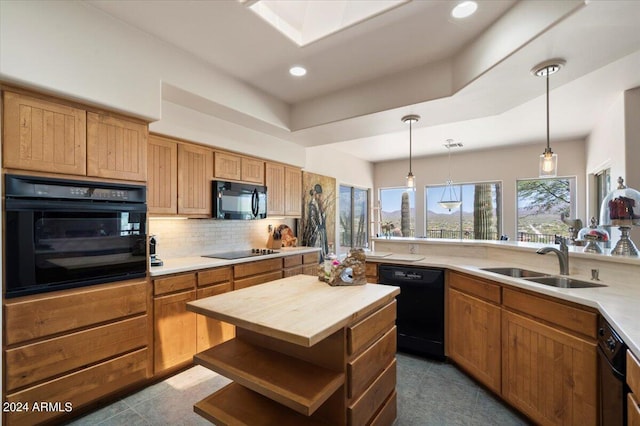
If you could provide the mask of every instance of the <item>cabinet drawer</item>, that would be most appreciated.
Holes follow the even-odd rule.
[[[294,255],[292,256],[288,256],[283,258],[283,264],[284,268],[293,267],[293,266],[302,265],[303,262],[302,255]]]
[[[282,278],[282,270],[271,272],[237,280],[234,281],[234,289],[236,290],[268,282],[276,280]]]
[[[448,277],[448,286],[463,291],[463,292],[500,305],[501,299],[501,287],[498,285],[490,283],[484,280],[469,276],[452,272],[449,272]]]
[[[347,328],[347,343],[348,353],[352,355],[360,351],[394,325],[396,317],[396,300],[354,325]]]
[[[59,408],[64,411],[64,402],[70,402],[74,410],[133,384],[149,377],[147,373],[148,349],[143,349],[127,354],[56,379],[7,396],[5,400],[9,402],[28,401],[61,402],[63,406]],[[6,416],[4,424],[15,425],[38,424],[65,414],[55,411],[30,411],[10,413]]]
[[[354,360],[347,364],[348,382],[348,395],[350,398],[357,397],[374,381],[395,356],[396,351],[397,331],[395,326],[370,347]]]
[[[595,339],[597,327],[597,315],[596,313],[538,297],[522,292],[504,288],[503,291],[503,304],[504,306],[549,322],[566,329]]]
[[[133,281],[118,284],[109,284],[64,291],[6,301],[4,309],[5,333],[5,343],[10,345],[113,320],[119,318],[147,312],[147,281]]]
[[[234,278],[240,278],[263,273],[282,269],[282,258],[275,258],[273,259],[263,260],[234,265]]]
[[[394,390],[380,411],[375,417],[370,424],[370,426],[383,426],[392,425],[397,417],[397,392]]]
[[[8,391],[59,375],[67,372],[147,345],[148,330],[147,325],[147,316],[145,315],[63,336],[8,350],[5,354],[6,370],[6,386]]]
[[[154,295],[156,296],[170,293],[182,290],[188,290],[195,289],[196,283],[196,273],[189,273],[166,278],[154,279]]]
[[[319,252],[312,252],[314,253],[309,253],[303,254],[303,263],[306,264],[318,264],[319,262],[320,256]]]
[[[640,401],[636,400],[635,394],[629,393],[627,396],[627,426],[640,426],[640,409],[639,402]]]
[[[231,267],[224,267],[203,271],[197,272],[197,281],[198,287],[208,286],[213,284],[231,281],[232,277],[232,271]]]
[[[354,426],[363,425],[368,424],[371,417],[384,403],[394,390],[396,385],[396,361],[394,358],[391,363],[357,401],[348,408],[348,424]]]
[[[640,363],[636,357],[630,352],[632,351],[627,350],[626,359],[626,379],[630,389],[636,396],[640,395]]]
[[[304,270],[302,265],[298,265],[293,267],[284,269],[283,272],[283,278],[303,274]]]

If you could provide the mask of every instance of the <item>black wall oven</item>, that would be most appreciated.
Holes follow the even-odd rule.
[[[5,175],[5,269],[5,298],[14,297],[146,276],[147,263],[146,248],[146,188],[142,186],[80,181],[13,175]]]

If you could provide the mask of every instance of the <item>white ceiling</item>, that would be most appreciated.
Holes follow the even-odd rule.
[[[640,1],[592,0],[585,2],[573,0],[480,0],[478,12],[465,20],[456,20],[448,15],[456,1],[414,0],[301,48],[236,0],[212,1],[131,0],[125,1],[86,0],[89,4],[197,56],[214,67],[291,106],[291,131],[272,130],[264,123],[256,127],[304,146],[324,145],[373,162],[408,157],[408,128],[400,118],[411,112],[423,117],[413,128],[413,156],[446,154],[443,142],[450,138],[463,143],[465,150],[544,141],[545,137],[545,82],[528,72],[539,62],[556,57],[567,59],[567,66],[551,77],[551,142],[586,137],[600,114],[626,89],[640,86]],[[308,70],[306,77],[295,79],[287,73],[290,65],[303,64]],[[203,110],[202,105],[189,105],[189,96],[184,96],[184,105]]]

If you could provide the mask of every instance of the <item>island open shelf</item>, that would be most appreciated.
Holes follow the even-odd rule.
[[[363,424],[391,425],[396,417],[395,378],[395,297],[400,291],[396,287],[371,284],[349,287],[332,287],[310,276],[298,275],[188,303],[188,310],[236,325],[236,338],[194,356],[194,361],[233,380],[231,384],[194,405],[194,411],[217,424],[274,424],[311,425],[320,424],[341,426]]]
[[[337,390],[344,385],[345,377],[344,372],[336,372],[281,353],[253,345],[236,338],[214,347],[195,356],[195,362],[221,374],[243,386],[268,397],[302,414],[309,416]],[[304,376],[304,380],[299,379]]]

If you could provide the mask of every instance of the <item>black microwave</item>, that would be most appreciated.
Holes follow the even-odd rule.
[[[267,217],[267,187],[245,183],[221,181],[214,180],[212,183],[212,216],[216,219],[246,220],[257,219],[263,219]]]
[[[142,186],[12,175],[6,174],[5,179],[5,239],[4,243],[5,269],[5,294],[7,298],[122,280],[145,277],[147,268],[146,238],[146,188]]]

